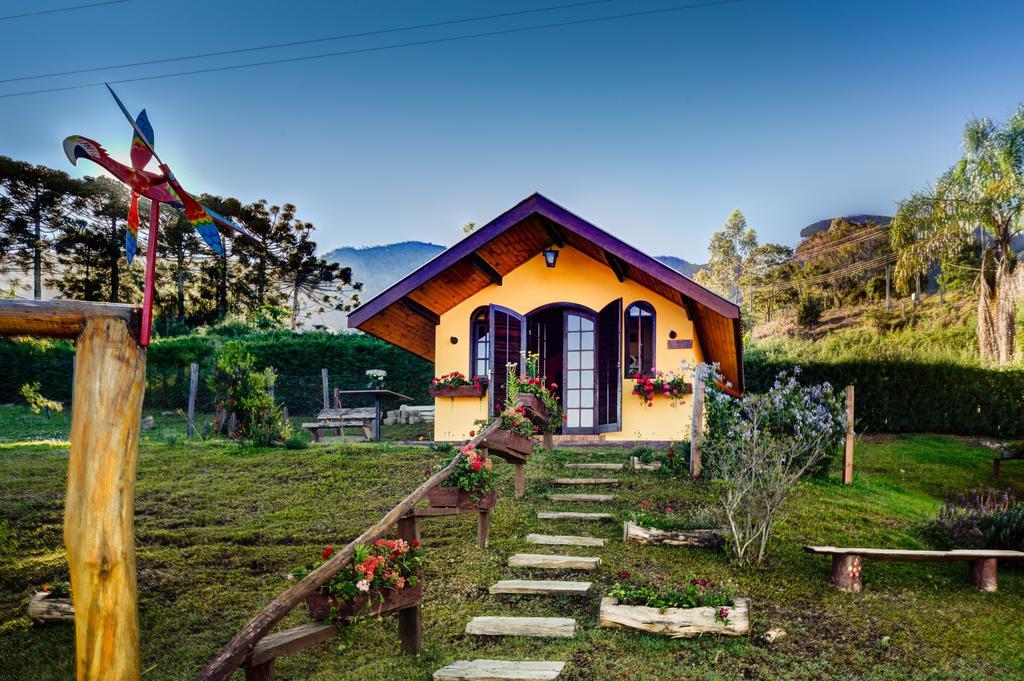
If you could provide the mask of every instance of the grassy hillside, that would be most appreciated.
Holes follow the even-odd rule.
[[[622,461],[622,450],[562,450],[534,455],[527,467],[527,496],[511,499],[511,467],[500,464],[499,504],[494,514],[490,549],[477,549],[473,517],[424,521],[426,556],[423,653],[412,660],[399,655],[395,619],[362,622],[351,635],[280,660],[278,678],[335,681],[371,679],[426,680],[435,669],[457,658],[564,659],[566,681],[629,679],[1012,679],[1024,676],[1024,634],[1018,616],[1024,609],[1024,571],[1001,565],[999,593],[985,594],[966,586],[963,565],[866,562],[863,594],[847,596],[828,585],[829,560],[802,552],[803,542],[925,548],[915,529],[923,514],[934,512],[946,493],[989,484],[990,452],[954,438],[913,436],[858,442],[856,484],[845,488],[834,479],[804,484],[781,525],[768,567],[736,570],[719,551],[622,545],[619,524],[590,527],[537,521],[534,512],[558,507],[543,498],[565,461]],[[325,544],[343,545],[422,480],[422,469],[437,459],[428,449],[387,445],[322,445],[304,451],[244,450],[222,442],[174,444],[147,438],[142,445],[138,479],[137,527],[143,667],[147,681],[190,679],[249,617],[287,586],[283,574],[317,554]],[[65,444],[21,442],[0,444],[0,656],[4,678],[55,681],[73,677],[73,632],[67,625],[32,626],[23,613],[33,587],[66,576],[60,528],[67,457]],[[622,570],[679,582],[692,572],[727,583],[753,598],[754,628],[751,638],[674,640],[596,627],[599,596]],[[535,549],[523,540],[528,532],[597,535],[610,541],[595,553],[604,561],[597,572],[565,576],[593,581],[594,592],[580,597],[489,596],[486,588],[497,579],[530,574],[504,566],[508,554]],[[462,632],[471,615],[556,615],[576,618],[579,634],[573,640],[509,639],[486,641]],[[712,501],[715,491],[707,485],[642,473],[623,473],[616,505],[593,508],[615,512],[637,508],[643,498],[688,509]],[[1024,467],[1006,466],[1006,484],[1024,488]],[[778,626],[790,635],[773,645],[762,641],[762,634]],[[305,614],[295,611],[286,624],[302,623]],[[0,429],[13,411],[0,408]],[[34,437],[21,422],[24,440]]]

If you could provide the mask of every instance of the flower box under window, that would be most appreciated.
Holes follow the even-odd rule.
[[[456,398],[467,397],[478,398],[482,397],[486,394],[487,388],[487,384],[473,385],[467,385],[455,387],[445,386],[436,386],[431,384],[428,389],[430,396],[435,397],[445,397]]]

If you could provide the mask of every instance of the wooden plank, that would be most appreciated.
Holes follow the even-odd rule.
[[[510,555],[507,562],[509,567],[523,567],[549,569],[566,569],[593,570],[600,566],[601,562],[600,558],[543,554],[530,554],[523,553]]]
[[[537,512],[537,518],[543,520],[578,520],[597,521],[610,520],[614,517],[608,513],[565,512]]]
[[[587,592],[591,587],[591,582],[543,580],[501,580],[489,587],[489,593],[494,594],[578,594]]]
[[[27,611],[28,617],[37,623],[64,621],[62,622],[74,622],[74,610],[71,598],[58,598],[50,597],[50,592],[36,592],[30,599]]]
[[[719,529],[698,529],[678,531],[667,531],[654,528],[648,528],[642,527],[630,521],[625,521],[623,529],[623,542],[644,545],[656,545],[685,546],[711,548],[723,545],[725,532]]]
[[[821,555],[856,555],[881,560],[888,560],[914,562],[962,560],[966,561],[991,558],[1024,560],[1024,552],[1008,550],[960,550],[942,551],[836,547],[828,546],[805,546],[804,550],[809,553]]]
[[[140,661],[134,523],[136,466],[145,381],[146,351],[139,346],[123,318],[88,318],[76,343],[64,531],[75,615],[77,680],[97,681],[101,679],[136,680],[141,676]]]
[[[566,663],[561,661],[515,661],[478,659],[476,660],[458,660],[437,671],[433,675],[434,681],[556,681]]]
[[[318,622],[309,622],[290,629],[270,634],[258,643],[245,663],[246,666],[254,667],[259,666],[273,659],[296,652],[328,640],[338,634],[338,627],[334,624]]]
[[[614,502],[615,495],[591,494],[549,494],[545,496],[549,501],[564,502],[604,503]]]
[[[120,320],[126,324],[133,339],[137,340],[140,328],[140,309],[133,306],[103,303],[63,300],[12,300],[0,300],[0,336],[34,336],[46,338],[77,338],[82,332],[88,320]]]
[[[620,480],[609,478],[556,478],[552,480],[551,484],[558,486],[615,486],[620,484]]]
[[[691,638],[710,633],[723,635],[736,636],[747,635],[750,630],[750,599],[744,598],[735,599],[735,604],[727,608],[729,612],[728,618],[724,621],[715,616],[720,608],[713,607],[681,608],[662,609],[643,606],[629,606],[619,605],[617,599],[607,597],[602,599],[599,618],[599,626],[603,628],[630,628],[653,633],[663,634],[673,638]]]
[[[506,617],[485,616],[472,618],[466,626],[465,633],[474,635],[495,636],[519,636],[573,638],[575,633],[575,620],[567,618],[524,617]]]
[[[565,468],[574,469],[612,470],[621,470],[624,468],[624,464],[620,463],[570,463],[564,465]]]
[[[592,546],[600,547],[605,545],[606,539],[586,536],[554,535],[528,534],[525,540],[531,543],[546,545]]]

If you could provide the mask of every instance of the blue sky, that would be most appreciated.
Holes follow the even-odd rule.
[[[321,246],[368,245],[410,239],[452,244],[465,221],[485,222],[536,190],[646,251],[704,261],[708,236],[738,206],[763,240],[794,244],[800,227],[825,217],[856,212],[891,213],[896,201],[938,176],[957,156],[961,127],[972,115],[1004,119],[1024,98],[1023,2],[1006,2],[857,2],[751,0],[679,12],[293,63],[116,85],[131,110],[147,107],[156,132],[157,149],[189,190],[296,204],[302,217],[317,224]],[[132,1],[81,10],[0,21],[0,79],[563,4],[571,0],[310,2],[220,0]],[[91,175],[95,166],[70,167],[59,144],[68,133],[92,136],[125,161],[131,132],[103,88],[92,87],[21,97],[0,97],[0,154]],[[0,94],[481,32],[681,5],[685,0],[622,0],[537,14],[215,58],[38,80],[0,83]],[[87,0],[7,0],[0,15],[80,4]]]

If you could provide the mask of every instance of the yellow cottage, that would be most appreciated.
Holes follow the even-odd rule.
[[[636,375],[651,375],[655,370],[676,372],[697,362],[717,362],[731,392],[742,391],[742,338],[738,306],[536,193],[477,230],[351,313],[348,324],[435,363],[437,376],[456,371],[489,379],[484,396],[435,397],[435,441],[467,440],[476,420],[495,412],[504,402],[505,367],[508,362],[521,362],[525,350],[539,354],[542,373],[557,385],[566,416],[560,438],[617,441],[668,441],[688,438],[691,394],[677,406],[659,394],[650,406],[632,393]]]

